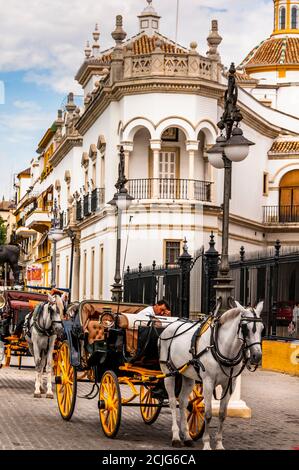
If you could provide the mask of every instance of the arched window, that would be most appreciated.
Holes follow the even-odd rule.
[[[279,16],[279,29],[285,29],[286,25],[286,11],[285,7],[281,7],[280,9]]]
[[[283,222],[299,222],[299,170],[291,170],[283,176],[280,182],[280,221]]]
[[[293,6],[292,8],[291,19],[291,28],[294,29],[298,29],[298,8],[297,6]]]

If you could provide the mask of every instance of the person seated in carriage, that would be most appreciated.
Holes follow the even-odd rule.
[[[139,312],[136,316],[136,318],[148,319],[151,317],[155,316],[170,317],[171,315],[170,307],[168,303],[165,299],[162,299],[158,301],[153,306],[149,306]]]

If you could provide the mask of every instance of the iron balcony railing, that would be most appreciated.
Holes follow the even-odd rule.
[[[267,224],[272,224],[295,223],[299,223],[299,205],[286,205],[282,206],[263,206],[263,222]]]
[[[144,199],[156,199],[189,200],[195,200],[203,202],[211,202],[211,190],[212,182],[196,180],[168,178],[150,178],[146,179],[128,179],[128,188],[129,194],[137,200]]]
[[[80,221],[94,213],[98,211],[105,202],[105,188],[95,188],[91,193],[84,195],[82,199],[77,200],[76,205],[76,221]]]
[[[97,188],[93,190],[91,194],[91,212],[93,213],[97,211],[100,207],[100,206],[104,204],[105,200],[105,192],[104,188]]]
[[[83,196],[83,214],[85,218],[91,214],[90,203],[90,195],[88,194]]]

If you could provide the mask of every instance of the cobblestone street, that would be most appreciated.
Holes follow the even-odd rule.
[[[157,422],[150,427],[146,426],[143,422],[138,408],[124,408],[121,426],[117,439],[108,440],[102,433],[97,410],[97,400],[78,399],[74,416],[70,422],[64,422],[61,418],[55,400],[33,398],[34,382],[34,372],[30,369],[19,370],[15,368],[2,368],[0,372],[0,414],[1,418],[0,439],[0,450],[22,449],[35,450],[41,449],[116,450],[126,450],[130,449],[149,450],[169,449],[171,438],[171,421],[169,409],[163,409]],[[244,419],[228,418],[225,425],[224,444],[226,449],[291,449],[299,445],[299,378],[265,371],[259,371],[254,374],[244,373],[242,384],[242,397],[252,409],[252,420]],[[90,385],[80,384],[78,394],[82,395],[90,390]],[[212,430],[214,435],[218,419],[213,418]],[[199,450],[203,447],[199,440],[194,447]]]

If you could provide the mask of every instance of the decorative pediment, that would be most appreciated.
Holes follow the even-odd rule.
[[[85,167],[84,168],[88,167],[89,163],[89,157],[87,152],[83,152],[81,162],[81,166]]]
[[[100,135],[98,139],[97,146],[98,150],[102,153],[104,153],[106,149],[106,141],[104,135]]]
[[[64,175],[64,179],[67,184],[69,184],[71,181],[71,175],[69,170],[66,170]]]
[[[91,144],[90,147],[89,153],[89,157],[93,162],[97,157],[97,148],[95,144]]]

